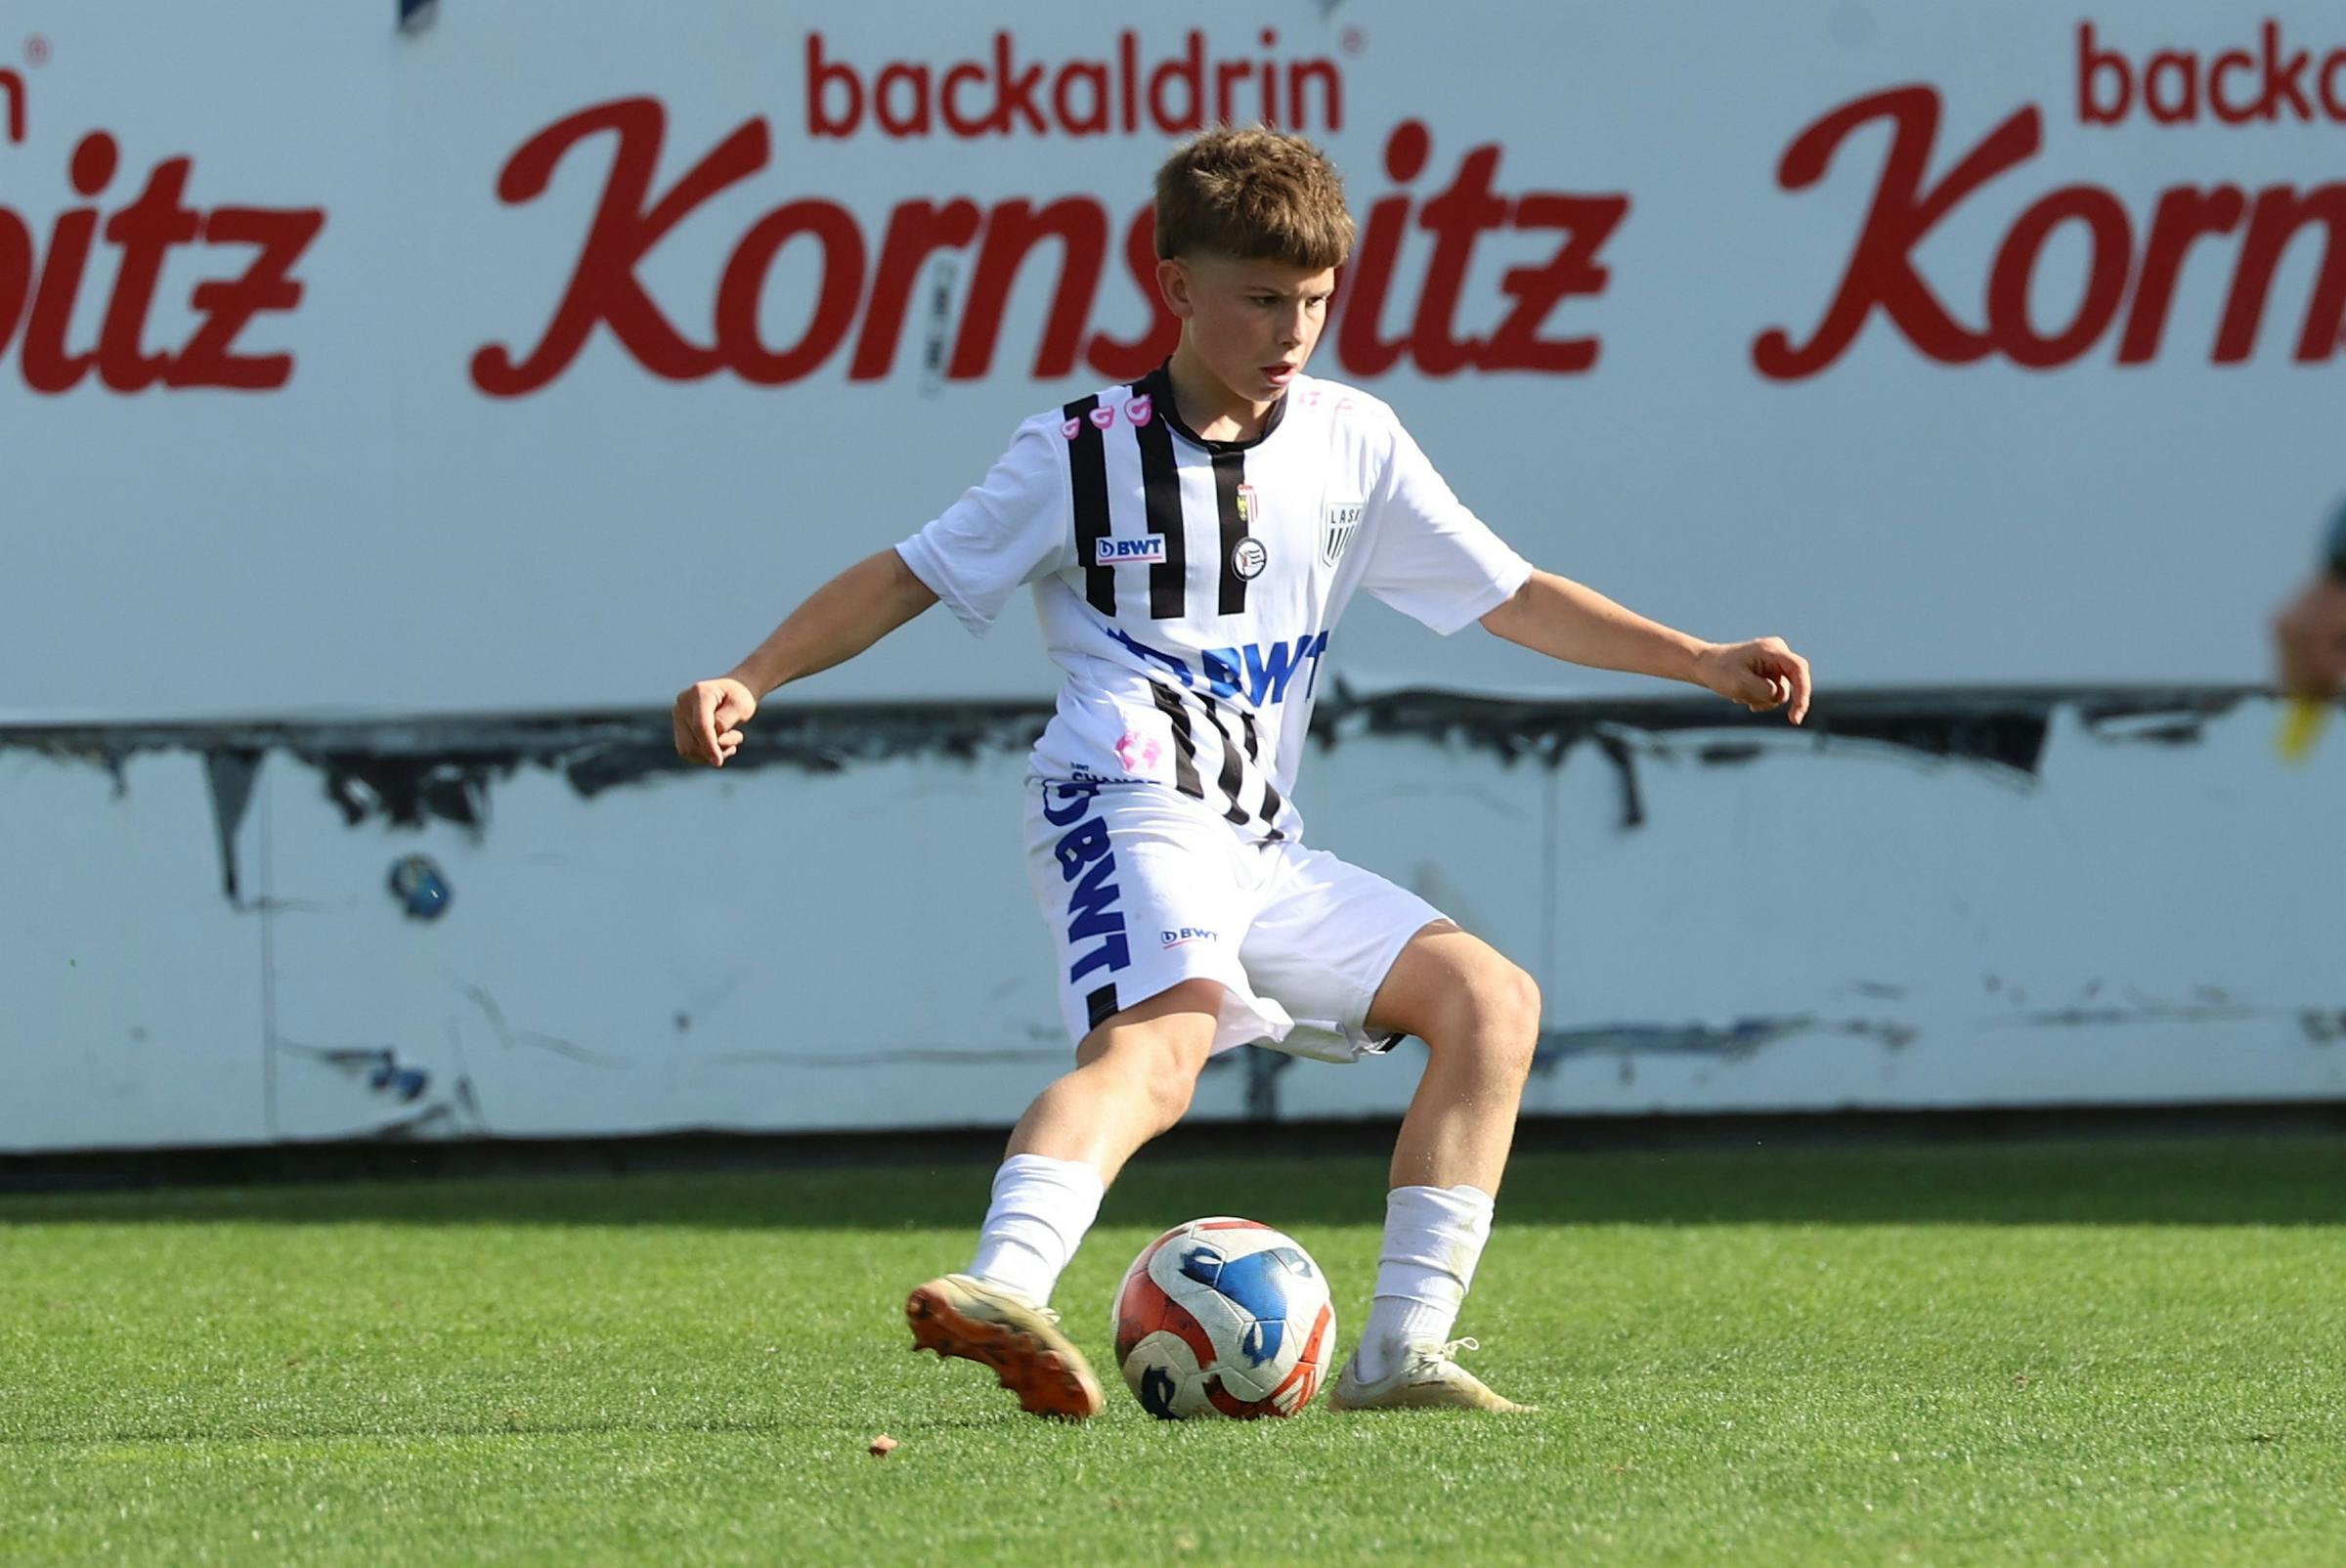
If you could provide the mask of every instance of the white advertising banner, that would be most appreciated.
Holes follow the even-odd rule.
[[[2044,7],[2017,0],[1399,6],[1386,0],[1279,0],[1206,8],[583,0],[0,0],[0,863],[18,892],[0,945],[0,1154],[187,1145],[870,1128],[1007,1122],[1070,1052],[1019,846],[1020,778],[1053,685],[1031,618],[1013,611],[981,649],[939,613],[786,695],[721,775],[679,762],[663,710],[682,682],[723,671],[828,575],[906,536],[981,476],[1023,417],[1152,369],[1173,341],[1152,287],[1149,178],[1178,138],[1223,117],[1305,130],[1344,167],[1361,236],[1311,370],[1387,399],[1461,496],[1526,556],[1707,637],[1783,634],[1815,663],[1819,702],[1800,730],[1691,691],[1548,662],[1476,632],[1446,640],[1367,599],[1334,631],[1299,799],[1316,844],[1404,883],[1524,965],[1544,993],[1533,1112],[1624,1113],[2337,1100],[2346,1090],[2335,914],[2346,744],[2277,757],[2266,626],[2346,491],[2346,12],[2334,5]],[[1413,1048],[1355,1070],[1233,1052],[1200,1084],[1198,1116],[1390,1115],[1414,1086]]]
[[[1428,6],[1339,0],[1209,8],[439,0],[431,26],[400,28],[395,4],[11,2],[0,10],[1,718],[22,721],[603,709],[662,702],[683,680],[722,669],[825,575],[911,531],[978,477],[1024,414],[1151,367],[1171,341],[1149,281],[1147,179],[1172,141],[1209,119],[1269,120],[1318,137],[1344,167],[1363,238],[1312,370],[1388,398],[1468,502],[1533,559],[1708,636],[1786,633],[1841,687],[2249,682],[2264,676],[2263,623],[2339,495],[2346,277],[2346,17],[2333,6],[1892,4]],[[1484,638],[1438,639],[1368,605],[1333,642],[1332,667],[1358,691],[1422,685],[1554,696],[1629,689]],[[1051,675],[1021,616],[978,658],[934,615],[806,692],[827,701],[1043,696]]]

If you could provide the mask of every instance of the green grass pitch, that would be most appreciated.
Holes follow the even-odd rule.
[[[1107,1363],[1107,1297],[1133,1251],[1161,1226],[1203,1213],[1239,1212],[1292,1230],[1331,1275],[1347,1348],[1372,1285],[1383,1172],[1363,1158],[1139,1159],[1057,1297],[1111,1388],[1108,1416],[1083,1428],[1024,1418],[979,1368],[907,1354],[899,1305],[910,1284],[964,1263],[990,1171],[974,1165],[0,1198],[0,1563],[333,1564],[1400,1562],[1567,1564],[2339,1564],[2346,1561],[2346,1144],[2296,1137],[2260,1141],[1823,1148],[1518,1156],[1462,1329],[1486,1345],[1469,1364],[1540,1415],[1343,1416],[1317,1406],[1292,1422],[1157,1424],[1139,1412]],[[880,1460],[865,1446],[884,1430],[903,1445]]]

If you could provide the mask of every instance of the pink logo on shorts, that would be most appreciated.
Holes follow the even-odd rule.
[[[1143,774],[1154,770],[1161,759],[1161,745],[1152,737],[1136,732],[1128,732],[1116,743],[1115,752],[1120,763],[1128,774]]]

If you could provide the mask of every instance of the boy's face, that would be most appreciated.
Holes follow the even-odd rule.
[[[1277,399],[1308,361],[1322,331],[1335,278],[1333,269],[1311,270],[1279,261],[1245,260],[1210,252],[1159,260],[1159,283],[1170,310],[1183,322],[1183,346],[1238,400],[1260,407]]]

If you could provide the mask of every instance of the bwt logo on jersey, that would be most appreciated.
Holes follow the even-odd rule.
[[[1297,638],[1257,645],[1201,650],[1197,656],[1202,666],[1202,682],[1212,697],[1224,699],[1242,695],[1256,708],[1284,701],[1292,679],[1308,662],[1312,671],[1306,680],[1304,695],[1310,697],[1321,660],[1327,650],[1328,634],[1325,631]],[[1114,625],[1102,622],[1101,631],[1138,658],[1165,668],[1188,689],[1200,685],[1200,675],[1183,656],[1146,644]]]
[[[1133,563],[1163,563],[1166,559],[1166,544],[1163,535],[1151,535],[1136,539],[1102,538],[1097,543],[1095,565],[1106,566]]]
[[[1101,968],[1113,973],[1129,966],[1130,956],[1124,917],[1117,907],[1121,892],[1112,880],[1117,869],[1105,821],[1092,814],[1098,786],[1089,782],[1047,786],[1042,812],[1053,827],[1066,829],[1054,846],[1054,854],[1070,889],[1066,938],[1071,948],[1090,942],[1069,969],[1070,984]]]
[[[1185,927],[1161,931],[1161,944],[1164,949],[1169,949],[1196,941],[1211,941],[1219,939],[1219,934],[1209,929]]]

